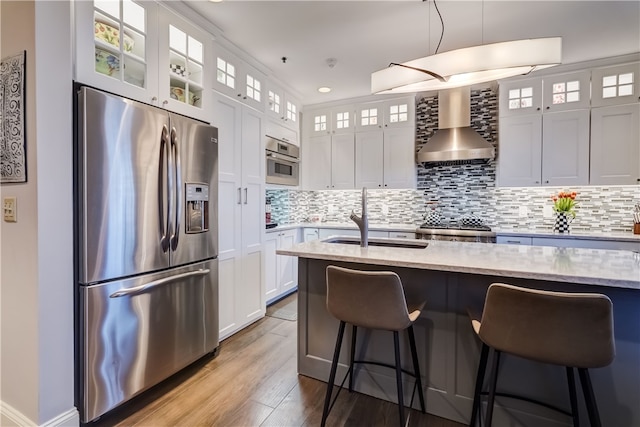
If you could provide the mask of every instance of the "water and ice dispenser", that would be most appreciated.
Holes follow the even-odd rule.
[[[209,216],[208,212],[209,206],[209,187],[207,184],[197,183],[186,183],[186,233],[201,233],[209,230]]]

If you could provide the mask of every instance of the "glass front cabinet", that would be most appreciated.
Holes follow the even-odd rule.
[[[76,58],[76,80],[81,83],[197,118],[204,118],[203,108],[207,102],[204,91],[206,75],[205,70],[208,66],[206,58],[207,47],[211,40],[207,33],[192,26],[175,14],[154,2],[126,0],[116,0],[100,1],[75,1]]]

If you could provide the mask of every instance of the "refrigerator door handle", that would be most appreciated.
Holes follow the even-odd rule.
[[[248,189],[246,186],[244,189],[244,204],[247,204],[248,202]]]
[[[178,142],[177,133],[175,127],[172,127],[171,132],[171,149],[174,162],[174,181],[175,185],[174,192],[174,222],[175,226],[171,238],[171,249],[175,250],[178,245],[180,230],[180,216],[182,197],[181,165],[180,156],[180,151],[178,147],[179,140]]]
[[[190,277],[206,275],[210,273],[210,269],[200,269],[198,270],[180,274],[164,278],[150,282],[140,286],[119,290],[109,295],[110,298],[117,298],[127,296],[136,295],[154,288],[179,280]]]
[[[159,160],[158,193],[158,204],[159,222],[161,238],[161,245],[163,252],[167,252],[169,248],[168,225],[169,216],[167,211],[164,210],[165,203],[169,203],[170,193],[168,184],[166,187],[166,194],[164,191],[165,189],[163,177],[169,173],[167,166],[169,155],[168,128],[164,124],[161,135],[161,144]],[[167,214],[165,219],[165,213]]]
[[[238,190],[238,199],[237,204],[240,205],[241,203],[242,196],[241,195],[241,189],[242,191],[241,187],[238,187],[237,192]]]

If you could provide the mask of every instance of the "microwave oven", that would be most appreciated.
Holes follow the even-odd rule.
[[[267,136],[267,141],[265,147],[266,169],[266,175],[265,182],[268,184],[276,184],[296,186],[299,185],[299,148],[292,144]]]

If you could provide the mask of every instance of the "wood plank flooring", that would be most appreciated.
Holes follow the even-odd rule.
[[[292,306],[298,296],[294,294],[268,308],[266,317],[222,342],[217,357],[206,357],[93,423],[95,427],[113,426],[146,427],[183,426],[187,427],[214,426],[228,427],[320,426],[326,383],[296,374],[297,322],[268,316],[279,308]],[[397,426],[397,405],[371,397],[343,390],[328,419],[327,426]],[[461,427],[458,423],[407,409],[410,414],[408,426]]]

